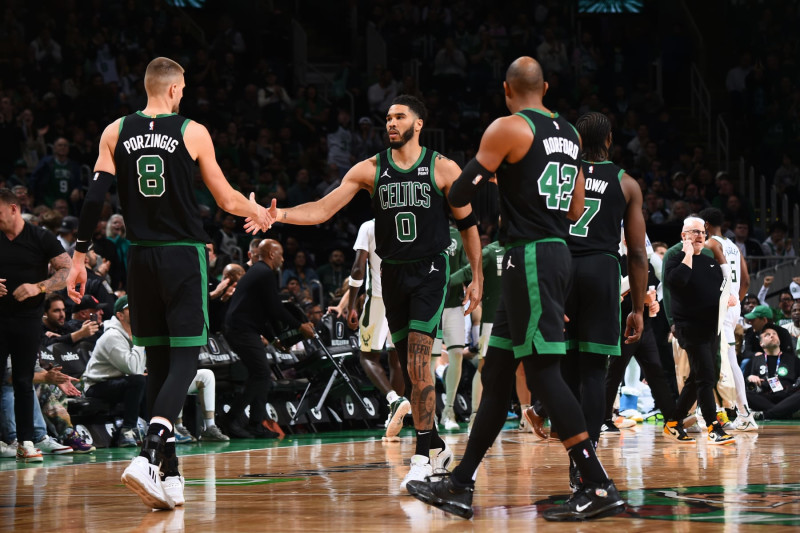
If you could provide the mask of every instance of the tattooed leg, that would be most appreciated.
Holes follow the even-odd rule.
[[[419,431],[427,431],[432,429],[435,418],[436,406],[435,387],[430,369],[431,353],[434,338],[418,332],[411,331],[408,338],[408,372],[412,386],[411,397],[412,412],[415,428]]]

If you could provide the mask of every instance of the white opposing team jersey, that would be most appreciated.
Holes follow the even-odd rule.
[[[380,276],[381,259],[376,252],[375,227],[375,218],[364,223],[360,226],[356,240],[353,247],[354,250],[363,250],[368,252],[368,268],[365,281],[367,289],[373,296],[382,297],[381,281]]]
[[[740,261],[741,253],[738,247],[730,240],[724,237],[716,236],[712,236],[712,238],[718,241],[721,245],[727,262],[731,268],[731,287],[730,294],[735,295],[738,299],[741,282],[741,263]]]

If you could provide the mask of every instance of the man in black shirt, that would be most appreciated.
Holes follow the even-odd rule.
[[[726,433],[716,419],[716,407],[713,390],[718,380],[714,360],[719,345],[717,336],[720,311],[720,297],[724,276],[719,264],[714,259],[702,254],[706,236],[704,220],[696,217],[688,217],[684,222],[682,233],[683,250],[668,259],[664,270],[666,283],[671,292],[671,309],[676,337],[688,355],[691,371],[679,397],[672,416],[665,426],[679,442],[691,443],[695,440],[685,434],[681,422],[686,417],[691,406],[697,400],[707,423],[713,420],[708,426],[708,444],[726,444],[734,442],[734,438]]]
[[[76,327],[67,325],[66,321],[65,302],[64,297],[57,293],[50,294],[45,298],[44,309],[44,314],[42,320],[43,333],[42,346],[49,346],[53,344],[60,343],[75,344],[96,334],[100,325],[96,320],[85,320]]]
[[[283,265],[283,247],[276,240],[266,239],[259,244],[258,253],[259,259],[239,280],[230,302],[225,322],[225,335],[231,347],[249,370],[244,392],[229,412],[228,435],[243,438],[277,436],[263,424],[267,418],[266,407],[267,396],[271,387],[270,368],[266,358],[262,336],[269,336],[266,329],[278,321],[300,331],[304,337],[309,338],[315,336],[312,322],[301,323],[285,309],[278,294],[278,279],[276,272]],[[244,428],[241,419],[246,405],[250,405],[249,424]]]
[[[782,327],[778,327],[773,322],[773,313],[771,308],[766,305],[757,305],[750,312],[745,314],[744,317],[753,326],[745,332],[742,347],[742,354],[743,360],[752,360],[755,354],[762,351],[760,335],[763,330],[768,327],[773,328],[777,332],[782,353],[795,355],[795,343],[789,331]]]
[[[0,382],[4,377],[7,358],[11,355],[12,375],[15,401],[14,405],[18,439],[17,460],[21,462],[42,461],[41,453],[34,447],[33,408],[33,374],[40,343],[44,294],[64,288],[72,260],[52,233],[25,222],[16,196],[7,188],[0,188]],[[54,274],[47,279],[48,266],[52,267]]]

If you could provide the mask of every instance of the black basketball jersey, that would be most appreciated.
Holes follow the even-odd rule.
[[[193,189],[195,162],[187,150],[183,138],[183,133],[190,120],[177,114],[171,114],[149,117],[138,111],[120,120],[119,136],[114,155],[116,167],[119,197],[125,219],[127,236],[132,242],[151,241],[182,241],[211,242],[203,228]]]
[[[579,169],[579,156],[580,148],[579,135],[572,125],[556,113],[549,113],[536,109],[525,109],[515,114],[524,118],[533,130],[534,140],[527,154],[517,163],[503,162],[496,172],[500,194],[501,219],[500,240],[504,244],[520,240],[533,241],[551,237],[567,239],[569,222],[566,217]]]
[[[610,161],[596,162],[581,161],[585,180],[585,209],[579,220],[570,225],[568,244],[572,255],[584,255],[592,253],[602,252],[618,255],[621,223],[626,209],[626,201],[620,183],[625,171]]]
[[[434,174],[437,152],[423,147],[419,159],[408,169],[400,169],[393,161],[390,149],[376,155],[376,172],[372,198],[372,203],[375,219],[376,253],[384,261],[412,261],[433,256],[442,252],[450,245],[449,228],[447,213],[449,208],[441,191],[436,185]]]

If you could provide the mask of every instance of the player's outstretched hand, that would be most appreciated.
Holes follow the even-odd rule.
[[[465,316],[469,315],[479,304],[482,298],[483,285],[482,280],[473,280],[466,289],[465,293],[465,297],[462,302],[462,306],[469,303],[469,305],[464,313]]]
[[[270,211],[256,202],[255,193],[251,193],[249,199],[257,214],[257,218],[247,217],[244,228],[247,233],[255,234],[259,231],[268,231],[275,219],[270,215]],[[273,207],[275,204],[275,199],[273,199]]]
[[[625,344],[632,344],[639,341],[643,330],[643,317],[642,313],[636,313],[632,311],[627,317],[626,321],[625,336]]]
[[[81,300],[85,292],[85,287],[87,280],[86,268],[83,260],[79,261],[73,261],[66,282],[66,288],[68,297],[76,303],[80,303]],[[80,288],[76,289],[77,284],[81,285]]]

